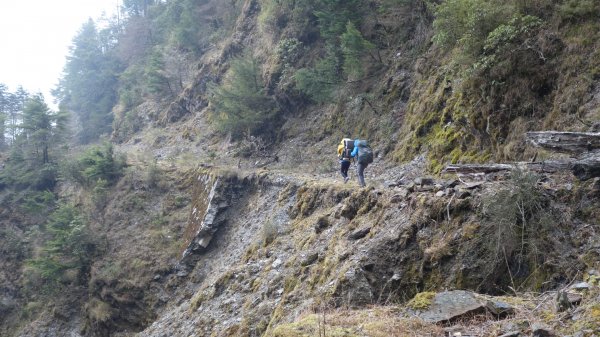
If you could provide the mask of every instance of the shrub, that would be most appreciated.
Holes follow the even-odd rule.
[[[96,242],[87,228],[87,221],[73,205],[61,204],[50,216],[43,229],[43,233],[45,237],[44,243],[38,255],[25,263],[31,270],[28,280],[31,286],[38,286],[41,281],[46,292],[54,292],[60,288],[68,271],[75,271],[80,276],[89,269],[89,265],[96,252]]]
[[[566,20],[585,19],[590,18],[596,18],[600,17],[600,3],[596,0],[569,0],[561,4],[559,8],[559,12],[561,17]]]
[[[263,224],[262,231],[261,233],[263,246],[267,246],[274,241],[277,237],[279,233],[279,230],[277,224],[271,219],[267,219]]]
[[[109,186],[113,184],[123,175],[123,171],[126,165],[125,157],[114,154],[113,146],[109,143],[99,146],[94,146],[90,148],[72,162],[67,163],[63,169],[63,174],[66,178],[71,179],[84,186],[94,188],[99,181],[103,181]]]
[[[375,48],[375,46],[364,38],[352,22],[349,21],[346,26],[346,30],[341,37],[341,45],[344,58],[344,63],[343,67],[345,72],[349,77],[356,78],[363,77],[364,69],[361,59],[369,51]]]
[[[244,135],[257,135],[267,131],[265,127],[272,121],[276,114],[275,103],[272,97],[267,95],[264,82],[261,75],[261,71],[258,61],[252,57],[247,55],[232,60],[230,68],[221,84],[210,88],[211,95],[210,100],[217,125],[223,132],[231,133],[234,138],[239,138]]]
[[[300,69],[294,74],[294,78],[297,89],[308,96],[314,101],[320,103],[330,102],[334,91],[341,82],[342,66],[343,60],[337,47],[328,44],[326,57],[318,61],[314,68],[306,68]]]
[[[284,67],[289,67],[296,63],[300,57],[303,50],[303,46],[302,42],[295,38],[288,38],[280,40],[277,49],[277,53],[279,61]]]
[[[539,251],[551,251],[539,248],[550,243],[546,236],[550,224],[558,222],[549,204],[549,200],[537,183],[540,178],[537,174],[517,170],[512,172],[508,183],[497,192],[484,198],[483,203],[484,227],[488,256],[494,261],[489,268],[495,268],[501,265],[509,264],[511,273],[519,276],[523,276],[524,267],[537,267],[541,265]]]
[[[494,65],[503,60],[509,59],[510,54],[528,48],[520,45],[529,37],[538,31],[536,30],[543,25],[542,20],[534,16],[519,16],[515,17],[505,24],[501,24],[489,34],[484,43],[483,50],[484,54],[474,67],[481,69],[486,69]]]
[[[55,200],[55,196],[52,192],[48,191],[43,191],[39,192],[33,191],[26,194],[23,199],[22,203],[22,207],[25,212],[29,214],[34,214],[45,213],[49,211],[54,205]]]
[[[473,55],[477,55],[481,52],[485,40],[490,32],[500,25],[507,22],[512,17],[516,10],[512,4],[495,0],[491,1],[487,0],[449,0],[441,3],[435,7],[435,18],[433,23],[434,31],[433,41],[437,44],[449,50],[457,44],[463,48],[467,54]]]

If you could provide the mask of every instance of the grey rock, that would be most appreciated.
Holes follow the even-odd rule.
[[[402,188],[395,194],[391,197],[390,202],[394,203],[398,203],[400,202],[407,197],[409,193],[408,189]]]
[[[551,328],[544,324],[538,323],[534,323],[531,328],[534,337],[555,337],[556,335],[551,329]]]
[[[418,313],[418,316],[425,321],[429,323],[440,323],[449,321],[471,313],[485,312],[485,307],[476,297],[472,292],[460,290],[456,290],[454,291],[449,291],[436,294],[430,306],[426,311]]]
[[[506,333],[498,337],[521,337],[522,335],[523,334],[519,331],[513,331]]]
[[[367,228],[362,228],[357,230],[353,232],[348,236],[348,240],[356,240],[360,239],[364,237],[370,232],[371,228],[372,227],[365,227]]]
[[[398,186],[398,183],[393,181],[385,181],[384,184],[384,186],[388,188],[392,188]]]
[[[484,181],[477,181],[475,182],[469,182],[465,183],[465,188],[470,189],[475,189],[483,185],[484,183]]]
[[[461,183],[459,182],[461,181],[454,179],[456,180],[452,180],[441,183],[443,184],[445,188],[453,188]]]
[[[571,289],[576,290],[580,290],[578,291],[584,290],[588,290],[592,287],[591,286],[589,283],[585,282],[580,282],[571,286]]]
[[[455,194],[458,199],[464,199],[470,196],[471,196],[471,192],[468,191],[464,189],[460,188],[455,188]]]
[[[441,197],[445,196],[446,193],[443,191],[440,191],[436,192],[435,196],[437,197]]]
[[[276,269],[282,265],[283,264],[282,260],[278,258],[278,259],[275,260],[272,264],[272,268]]]
[[[414,183],[421,186],[432,185],[434,184],[434,180],[432,178],[424,177],[418,177],[414,179]]]
[[[304,267],[310,265],[314,263],[318,260],[319,256],[319,254],[317,253],[312,253],[307,256],[302,260],[301,265],[302,266]]]
[[[504,302],[498,301],[493,301],[491,300],[486,302],[486,309],[493,314],[497,316],[504,316],[514,314],[514,308],[510,305]]]

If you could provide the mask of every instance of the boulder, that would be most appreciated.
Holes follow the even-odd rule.
[[[435,295],[428,309],[417,314],[420,318],[429,323],[441,323],[450,321],[459,318],[468,314],[473,314],[482,313],[486,311],[485,305],[472,292],[460,290],[442,292]]]

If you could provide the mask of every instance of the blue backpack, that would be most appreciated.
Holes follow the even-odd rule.
[[[358,148],[357,161],[360,164],[369,164],[373,162],[373,152],[371,148],[366,140],[359,140],[358,145],[357,143]]]

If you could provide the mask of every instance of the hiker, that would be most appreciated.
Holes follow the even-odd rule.
[[[364,170],[369,164],[373,162],[373,153],[367,141],[365,140],[356,139],[354,142],[354,148],[350,155],[352,158],[356,158],[357,167],[356,168],[360,187],[365,187],[366,185],[364,179]]]
[[[351,164],[351,153],[354,147],[354,142],[349,138],[343,138],[338,147],[338,156],[340,164],[340,171],[345,183],[349,180],[348,171]]]

